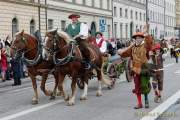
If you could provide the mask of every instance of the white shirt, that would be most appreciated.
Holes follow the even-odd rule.
[[[80,27],[80,31],[79,35],[82,36],[82,39],[86,39],[88,37],[89,29],[87,24],[83,23],[81,23]]]
[[[101,53],[105,53],[107,50],[107,45],[106,41],[103,41],[101,47],[99,48],[101,52]],[[96,37],[96,43],[99,44],[102,38],[98,39]]]

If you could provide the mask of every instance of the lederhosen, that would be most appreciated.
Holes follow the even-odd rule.
[[[159,56],[155,55],[153,55],[152,58],[153,64],[153,68],[154,72],[153,70],[153,76],[152,85],[155,90],[158,86],[158,90],[161,90],[162,92],[163,88],[163,80],[164,76],[163,67],[163,61],[162,54],[157,55]]]

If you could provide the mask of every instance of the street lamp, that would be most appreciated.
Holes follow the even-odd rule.
[[[149,33],[149,17],[148,4],[148,0],[146,0],[146,23],[147,29],[147,33]]]

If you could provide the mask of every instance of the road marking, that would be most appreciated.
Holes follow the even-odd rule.
[[[38,111],[45,108],[58,104],[64,102],[64,100],[58,100],[47,104],[35,107],[34,107],[30,109],[25,110],[11,115],[5,116],[7,117],[0,118],[0,120],[9,120],[17,118],[28,114],[33,112]]]
[[[7,89],[4,89],[0,91],[1,92],[5,91],[7,91],[8,94],[9,93],[20,92],[22,92],[24,90],[31,89],[32,88],[33,90],[32,86],[28,87],[17,89],[10,91],[9,91],[6,90],[9,90],[9,88]],[[48,85],[53,83],[55,82],[50,82],[46,83],[46,85]]]
[[[174,73],[176,74],[180,74],[180,70],[178,70]]]
[[[164,102],[157,107],[153,110],[147,114],[148,115],[144,117],[140,120],[155,120],[159,117],[172,105],[180,98],[180,90],[177,92],[169,98]]]
[[[11,91],[9,92],[17,92],[28,89],[32,88],[33,89],[32,85],[31,87],[29,87],[18,89]],[[46,85],[48,85],[53,83],[55,82],[50,82],[46,83]]]
[[[170,66],[174,65],[174,63],[170,63],[164,66],[165,68]]]

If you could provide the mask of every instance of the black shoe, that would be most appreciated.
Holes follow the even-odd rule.
[[[21,80],[19,78],[17,85],[21,85]]]
[[[12,84],[12,86],[17,86],[19,84]]]
[[[143,108],[143,107],[142,103],[141,105],[138,105],[133,108],[135,109],[139,109]]]
[[[2,82],[5,82],[5,80],[2,80]]]

